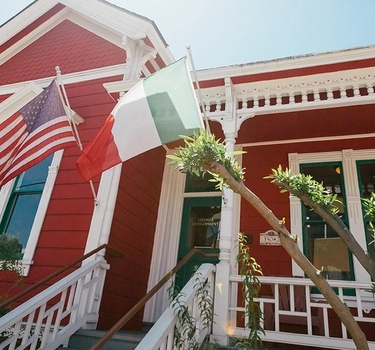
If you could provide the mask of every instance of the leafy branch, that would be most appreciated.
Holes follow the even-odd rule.
[[[178,323],[174,329],[174,343],[176,348],[181,349],[196,350],[200,349],[200,345],[198,344],[196,339],[197,325],[197,320],[192,315],[188,307],[183,299],[184,295],[173,283],[168,289],[169,296],[172,301],[171,306],[173,307],[177,315]],[[208,279],[203,277],[198,271],[195,274],[193,287],[195,292],[194,298],[196,299],[199,313],[199,320],[203,328],[200,330],[209,329],[213,323],[214,314],[213,311],[213,299],[210,292],[210,285]]]
[[[215,135],[211,134],[205,130],[201,130],[199,134],[195,133],[193,137],[181,136],[185,143],[185,147],[179,147],[178,150],[179,151],[178,155],[166,155],[171,160],[170,164],[175,165],[178,170],[186,170],[194,174],[199,177],[203,176],[207,172],[211,174],[213,178],[208,181],[217,182],[216,188],[221,190],[224,187],[228,187],[224,179],[221,175],[214,171],[213,164],[219,164],[223,166],[235,180],[240,182],[244,181],[244,171],[237,162],[232,157],[246,152],[240,151],[227,153],[224,143],[221,142],[215,139]]]
[[[248,247],[246,238],[243,234],[239,233],[238,237],[239,243],[239,251],[236,259],[239,266],[239,273],[243,278],[242,294],[245,302],[245,315],[247,319],[246,327],[250,330],[250,332],[247,338],[242,338],[238,340],[236,346],[243,349],[251,347],[255,347],[262,344],[260,334],[266,335],[260,321],[264,321],[264,316],[259,304],[256,300],[258,297],[261,286],[260,280],[256,275],[263,275],[261,267],[251,255]]]

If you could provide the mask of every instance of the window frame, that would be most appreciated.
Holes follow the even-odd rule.
[[[367,250],[366,245],[366,238],[359,187],[359,180],[357,170],[357,160],[370,160],[375,159],[375,149],[360,150],[347,149],[339,151],[308,153],[289,153],[289,168],[294,173],[299,170],[301,164],[338,162],[342,162],[346,199],[348,224],[352,233],[363,248]],[[299,237],[298,244],[302,252],[304,242],[302,222],[302,208],[300,199],[294,196],[290,196],[290,203],[291,234]],[[368,282],[371,280],[369,275],[357,260],[353,258],[354,278],[355,281]],[[294,276],[304,276],[302,269],[292,260],[292,271]]]
[[[33,259],[44,220],[48,207],[56,178],[63,154],[63,150],[60,150],[54,153],[51,164],[48,169],[48,173],[34,220],[26,246],[22,261],[23,269],[23,276],[27,276],[33,263]],[[0,188],[0,221],[3,219],[16,179],[16,177]]]

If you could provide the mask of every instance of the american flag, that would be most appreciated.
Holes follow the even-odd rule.
[[[33,166],[57,150],[71,147],[77,145],[71,126],[66,115],[65,110],[60,97],[56,80],[53,80],[51,84],[19,111],[0,124],[0,187],[29,168]]]

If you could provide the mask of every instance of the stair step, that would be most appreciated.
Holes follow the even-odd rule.
[[[145,332],[127,331],[121,331],[114,335],[112,339],[105,345],[103,346],[102,350],[134,350],[139,343],[145,335]],[[106,331],[94,330],[79,330],[71,337],[69,343],[69,347],[63,350],[88,350],[103,337],[106,333]]]

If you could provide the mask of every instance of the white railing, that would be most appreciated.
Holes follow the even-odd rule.
[[[62,344],[66,345],[70,336],[83,326],[89,327],[91,323],[95,328],[98,317],[100,298],[106,272],[109,267],[106,263],[98,260],[93,260],[51,286],[12,311],[0,318],[0,334],[4,340],[0,345],[0,349],[13,349],[17,350],[26,349],[55,349]]]
[[[177,325],[178,328],[177,306],[172,302],[170,306],[162,315],[154,325],[136,348],[138,350],[169,350],[176,349],[174,345],[174,330]],[[201,344],[210,330],[200,322],[199,308],[197,304],[197,299],[195,295],[197,279],[204,280],[208,279],[208,285],[210,288],[211,297],[213,295],[214,285],[214,274],[215,266],[211,264],[202,264],[197,271],[181,291],[178,297],[179,302],[187,306],[192,317],[197,321],[196,326],[196,332],[195,337],[198,344]]]
[[[265,336],[262,336],[263,341],[281,343],[336,349],[354,349],[355,346],[347,331],[334,312],[309,279],[286,277],[263,277],[259,278],[262,284],[259,300],[260,306],[264,314],[264,322]],[[355,318],[362,326],[371,329],[375,324],[375,304],[373,294],[369,291],[370,283],[330,280],[330,285],[336,290],[339,297],[347,304]],[[244,326],[247,321],[242,319],[245,309],[236,291],[242,289],[241,276],[235,275],[230,277],[231,288],[233,295],[231,296],[230,317],[231,323],[228,332],[235,337],[246,337],[248,333]],[[375,338],[369,341],[369,349],[375,349]]]

